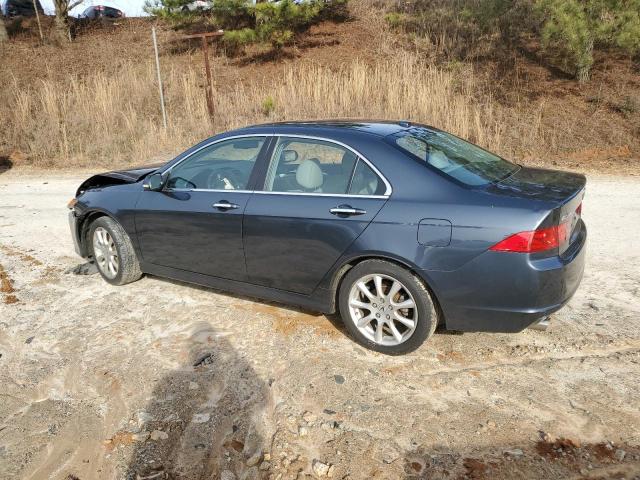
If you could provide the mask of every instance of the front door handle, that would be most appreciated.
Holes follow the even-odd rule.
[[[354,208],[349,205],[340,205],[337,207],[330,209],[330,213],[334,215],[343,216],[348,216],[361,215],[366,214],[366,211],[358,208]]]
[[[213,204],[213,207],[222,210],[227,210],[238,209],[239,205],[228,202],[228,201],[223,200],[221,201]]]

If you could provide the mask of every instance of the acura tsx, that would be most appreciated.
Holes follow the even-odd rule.
[[[82,183],[70,205],[70,226],[77,254],[93,260],[105,281],[121,286],[148,274],[180,280],[329,313],[338,311],[352,338],[368,348],[392,355],[416,350],[438,327],[459,331],[518,332],[528,327],[546,328],[549,316],[569,301],[579,285],[584,269],[586,229],[580,216],[586,181],[584,175],[519,166],[437,128],[406,122],[326,121],[258,125],[217,135],[197,144],[164,165],[98,174]]]

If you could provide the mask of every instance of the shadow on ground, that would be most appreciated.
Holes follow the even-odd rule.
[[[168,375],[157,384],[145,409],[137,414],[142,437],[150,436],[135,449],[129,463],[125,479],[185,479],[194,480],[231,477],[230,471],[238,478],[259,478],[263,451],[270,449],[264,443],[270,436],[265,419],[271,409],[270,387],[259,378],[243,355],[235,350],[226,340],[207,323],[203,322],[195,328],[189,340],[184,366]]]

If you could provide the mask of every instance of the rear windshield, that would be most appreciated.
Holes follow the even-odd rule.
[[[404,151],[409,153],[420,161],[424,162],[462,183],[471,186],[479,186],[501,181],[515,172],[519,167],[483,149],[446,132],[419,127],[413,127],[388,137],[390,141]]]

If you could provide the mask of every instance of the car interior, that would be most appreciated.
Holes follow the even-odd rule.
[[[368,195],[384,194],[384,184],[375,173],[352,151],[335,146],[295,140],[281,142],[276,149],[272,163],[267,175],[266,190],[278,192]]]
[[[281,141],[275,150],[265,184],[265,190],[276,192],[366,195],[383,195],[386,186],[375,172],[351,150],[315,141],[303,141],[296,139]],[[205,149],[171,171],[166,188],[173,189],[242,190],[247,187],[252,170],[261,149],[263,140],[244,139],[209,149]]]

